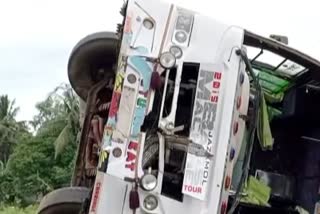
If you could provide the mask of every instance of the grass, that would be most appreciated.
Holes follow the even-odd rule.
[[[8,206],[0,207],[0,214],[36,214],[36,213],[38,206],[36,205],[31,205],[33,206],[29,206],[25,208],[21,208],[13,206]]]

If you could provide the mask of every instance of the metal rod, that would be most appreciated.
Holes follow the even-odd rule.
[[[316,142],[320,142],[320,139],[312,138],[313,137],[302,136],[301,139],[309,140],[312,141]]]
[[[251,60],[251,64],[252,63],[259,57],[263,54],[263,47],[258,54]]]
[[[275,71],[288,60],[286,59],[284,59],[281,63],[274,68],[273,71]]]

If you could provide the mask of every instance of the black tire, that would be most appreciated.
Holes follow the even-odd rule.
[[[119,45],[120,41],[116,33],[110,32],[101,32],[97,33],[91,34],[79,41],[73,49],[70,55],[68,63],[68,75],[70,83],[72,87],[79,96],[86,102],[88,92],[93,85],[105,78],[107,74],[110,78],[110,73],[115,74],[115,70],[117,62],[119,49]],[[104,69],[104,73],[98,73],[99,69]]]
[[[148,166],[152,165],[153,162],[158,160],[159,150],[159,139],[157,135],[153,136],[152,136],[145,141],[144,149],[144,153],[142,163],[143,168],[147,168]],[[167,136],[165,139],[166,147],[169,148],[173,147],[180,150],[185,151],[187,152],[188,144],[189,140],[183,137],[171,136]]]
[[[80,187],[65,187],[67,188],[62,188],[51,192],[44,197],[41,202],[38,209],[38,214],[79,214],[81,210],[83,202],[86,200],[89,195],[90,191],[88,188]]]
[[[147,167],[153,164],[151,163],[158,159],[159,149],[159,139],[157,135],[151,137],[145,141],[143,158],[142,161],[142,167],[145,168],[149,168]]]

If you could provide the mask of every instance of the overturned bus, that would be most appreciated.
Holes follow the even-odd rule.
[[[320,107],[320,62],[282,43],[282,37],[265,38],[238,27],[221,23],[193,11],[159,1],[129,0],[121,10],[124,20],[115,33],[103,32],[92,34],[81,40],[72,51],[68,66],[68,73],[71,85],[84,103],[81,135],[71,187],[55,190],[44,197],[39,208],[39,214],[68,213],[112,214],[147,213],[186,213],[286,213],[317,212],[319,198],[320,144],[319,128],[320,116],[317,112]]]

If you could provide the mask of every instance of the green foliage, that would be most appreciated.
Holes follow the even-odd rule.
[[[0,214],[35,214],[37,210],[38,206],[36,205],[31,205],[25,208],[21,208],[13,206],[8,206],[0,207]]]
[[[4,95],[0,96],[0,120],[7,119],[14,119],[16,116],[19,110],[19,108],[15,107],[15,100],[10,101],[10,98],[9,100],[8,95]]]
[[[9,156],[12,152],[14,147],[18,142],[20,137],[28,133],[28,129],[25,122],[17,122],[15,119],[17,112],[18,114],[19,108],[15,107],[15,100],[11,101],[10,100],[7,95],[3,95],[1,96],[0,97],[0,160],[4,165],[7,161]]]
[[[63,85],[54,90],[43,102],[38,103],[36,107],[39,112],[30,124],[36,129],[36,134],[32,135],[26,128],[26,123],[14,121],[14,117],[7,123],[0,123],[8,129],[13,130],[10,133],[16,132],[15,136],[8,134],[5,141],[0,137],[0,146],[10,139],[14,145],[9,158],[0,162],[0,201],[9,204],[13,203],[20,206],[25,206],[36,203],[40,200],[42,196],[52,190],[60,187],[69,185],[75,159],[76,143],[76,137],[79,130],[79,104],[77,98],[71,88],[67,85]],[[9,207],[6,212],[11,213]],[[9,114],[14,116],[13,112]],[[2,130],[0,125],[0,132]]]
[[[37,104],[37,108],[39,112],[39,114],[35,116],[34,120],[32,124],[34,128],[38,128],[38,135],[53,135],[56,137],[56,141],[54,142],[55,148],[55,156],[59,155],[64,149],[68,143],[68,142],[75,141],[75,137],[79,130],[79,102],[77,97],[70,86],[65,84],[63,84],[58,87],[50,94],[46,100],[42,102]]]

